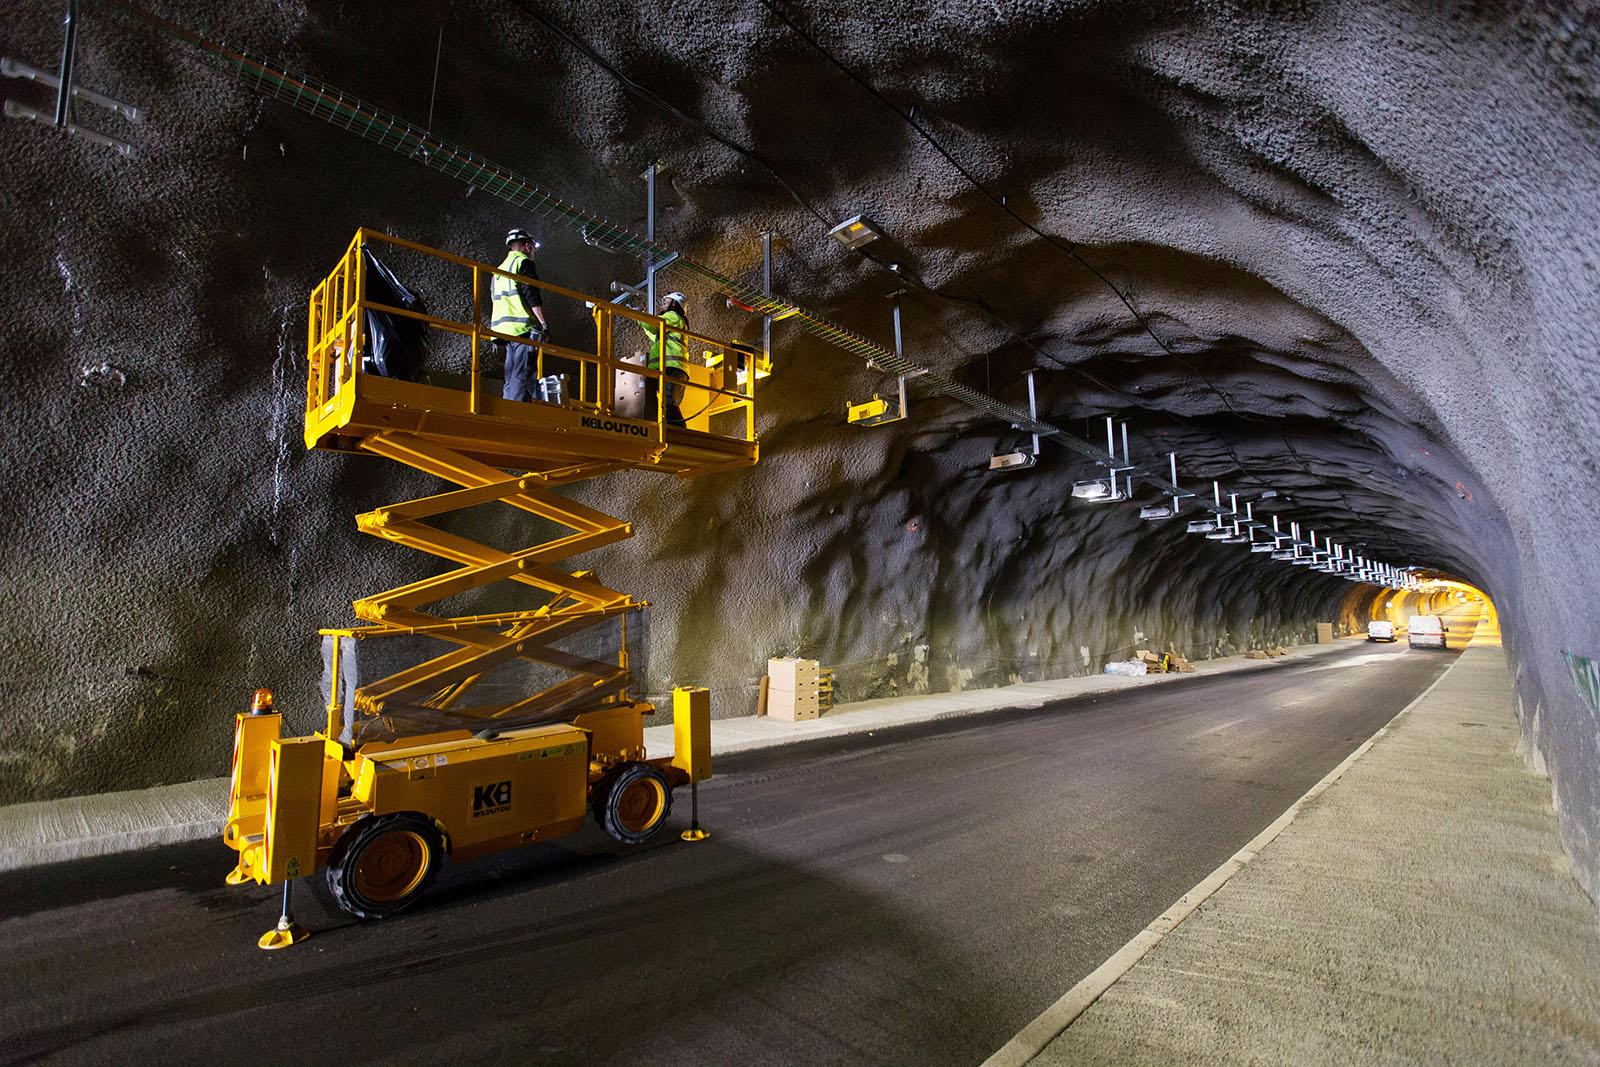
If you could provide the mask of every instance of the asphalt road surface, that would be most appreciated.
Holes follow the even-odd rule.
[[[550,1062],[977,1063],[1253,836],[1440,675],[1457,654],[1352,642],[1327,657],[1008,712],[724,758],[700,798],[711,841],[680,844],[689,798],[680,790],[670,831],[635,851],[613,846],[593,827],[565,842],[450,867],[417,909],[387,921],[357,924],[334,909],[323,888],[298,893],[297,917],[315,936],[281,953],[261,953],[254,942],[277,918],[274,890],[222,885],[232,854],[212,841],[0,875],[0,1062],[153,1063],[177,1062],[518,1064]],[[1469,627],[1452,626],[1451,646],[1463,645]]]

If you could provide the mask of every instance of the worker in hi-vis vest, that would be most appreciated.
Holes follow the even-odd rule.
[[[498,275],[493,276],[490,289],[492,304],[489,328],[498,333],[527,338],[535,343],[544,340],[547,330],[539,287]],[[533,400],[534,349],[530,343],[510,341],[505,343],[504,377],[502,395],[507,400]],[[532,254],[539,246],[524,229],[512,227],[506,235],[507,254],[498,269],[538,280]]]
[[[679,405],[684,393],[684,383],[690,380],[685,368],[685,337],[681,331],[688,329],[683,306],[685,295],[680,292],[670,292],[660,298],[657,312],[667,328],[658,331],[649,325],[640,324],[652,343],[646,365],[651,370],[662,370],[666,379],[646,378],[646,408],[649,417],[654,418],[656,412],[658,384],[665,381],[666,392],[661,405],[665,424],[682,427],[686,424]]]

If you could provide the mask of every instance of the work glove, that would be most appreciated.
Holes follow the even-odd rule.
[[[536,323],[531,326],[529,337],[536,343],[541,343],[548,339],[548,329],[547,325]]]

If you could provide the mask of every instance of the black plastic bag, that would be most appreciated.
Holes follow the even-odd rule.
[[[367,310],[365,323],[367,346],[363,367],[365,373],[412,381],[423,381],[427,339],[425,322],[387,312]],[[404,285],[366,246],[362,250],[365,266],[365,300],[423,314],[427,311],[424,301]]]

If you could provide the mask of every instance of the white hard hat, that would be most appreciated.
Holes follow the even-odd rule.
[[[532,238],[530,234],[525,230],[519,227],[512,227],[506,234],[505,242],[508,246],[514,242],[521,241],[530,242],[536,250],[540,247],[540,243]]]
[[[682,292],[674,291],[664,295],[659,299],[664,302],[668,301],[682,304],[686,301],[686,297]]]

